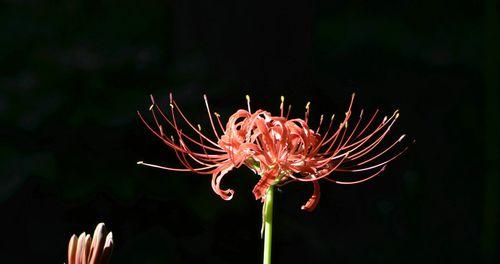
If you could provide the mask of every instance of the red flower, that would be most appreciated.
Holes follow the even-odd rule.
[[[384,148],[381,144],[399,115],[397,111],[390,117],[384,117],[380,123],[374,125],[378,110],[374,113],[366,124],[360,126],[363,112],[351,130],[348,125],[352,114],[351,110],[354,99],[353,93],[348,110],[337,128],[333,129],[333,115],[325,131],[321,131],[324,117],[321,116],[318,128],[313,131],[309,126],[309,102],[306,106],[305,119],[289,119],[290,107],[286,116],[284,116],[284,97],[281,98],[280,115],[275,117],[265,110],[250,111],[250,98],[247,96],[248,110],[239,110],[229,118],[224,128],[219,115],[215,113],[218,128],[216,127],[205,96],[205,103],[213,133],[217,140],[212,140],[201,132],[201,127],[196,128],[186,117],[170,95],[171,116],[167,117],[151,98],[153,103],[150,108],[156,128],[155,130],[139,113],[140,118],[152,132],[174,150],[184,168],[171,168],[139,162],[139,164],[176,171],[191,171],[201,174],[212,174],[212,189],[225,200],[230,200],[234,192],[230,190],[221,190],[220,183],[224,175],[233,168],[245,165],[261,176],[253,191],[256,199],[265,199],[265,194],[270,185],[280,186],[290,182],[312,182],[314,189],[314,194],[301,209],[311,211],[316,207],[320,196],[319,180],[324,179],[339,184],[357,184],[377,176],[385,169],[385,165],[403,153],[406,149],[394,153],[393,148],[406,136],[402,136]],[[198,140],[186,135],[176,122],[176,113],[197,134]],[[339,174],[358,174],[368,172],[356,180],[342,181],[330,178]],[[158,121],[158,115],[175,131],[177,138],[165,136],[162,124]],[[384,159],[385,153],[390,155]]]

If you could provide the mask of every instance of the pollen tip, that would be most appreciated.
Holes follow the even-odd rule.
[[[219,116],[221,115],[216,112],[214,112],[214,115],[217,117],[221,117]]]
[[[207,100],[207,98],[206,94],[203,94],[204,101],[205,100]]]
[[[172,109],[174,108],[174,105],[171,103],[169,104]]]
[[[399,114],[400,116],[399,112],[395,114],[397,115],[395,117],[396,119],[399,118]]]
[[[142,161],[139,161],[135,164],[140,165],[141,165],[145,162]]]
[[[284,102],[285,98],[286,97],[282,96],[280,97],[282,104]]]
[[[248,102],[250,102],[250,97],[251,96],[247,95],[245,97]]]
[[[201,125],[199,124],[197,124],[199,130],[201,131],[202,129],[201,130]]]
[[[403,140],[406,136],[406,134],[403,134],[398,140],[399,142]]]
[[[308,102],[307,103],[305,107],[308,111],[310,105],[310,101]]]
[[[153,109],[154,105],[155,104],[151,104],[149,108],[149,112],[150,111]]]
[[[331,119],[332,121],[334,119],[335,115],[336,114],[332,114]]]

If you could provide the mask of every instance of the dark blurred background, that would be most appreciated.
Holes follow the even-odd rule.
[[[402,115],[394,131],[395,138],[404,132],[416,141],[405,156],[392,163],[381,177],[353,187],[322,183],[322,201],[312,214],[299,210],[313,190],[309,184],[290,184],[277,194],[273,252],[275,263],[406,263],[495,262],[499,258],[498,233],[499,188],[498,157],[498,6],[495,1],[341,1],[276,3],[251,1],[63,1],[9,0],[0,3],[0,227],[0,252],[2,263],[61,263],[66,261],[67,241],[72,233],[91,232],[97,223],[104,220],[114,233],[116,246],[111,263],[260,263],[262,251],[260,232],[261,202],[255,201],[250,191],[258,179],[247,169],[233,170],[223,183],[237,191],[231,202],[222,201],[210,188],[210,178],[189,173],[173,173],[135,165],[138,160],[171,165],[177,164],[174,153],[147,132],[134,111],[148,109],[152,93],[165,108],[171,91],[193,121],[208,127],[202,96],[206,92],[213,109],[225,117],[246,104],[244,95],[251,95],[253,108],[265,108],[277,113],[280,94],[294,105],[292,115],[302,116],[304,103],[311,101],[313,121],[322,113],[344,113],[351,93],[358,93],[356,109],[374,110],[378,107],[386,114],[400,108]]]

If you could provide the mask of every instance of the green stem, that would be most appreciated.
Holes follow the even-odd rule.
[[[274,186],[270,186],[267,192],[265,200],[264,209],[264,251],[263,264],[271,264],[272,237],[272,231],[273,209],[273,202],[274,190]]]

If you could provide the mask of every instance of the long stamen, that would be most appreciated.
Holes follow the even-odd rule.
[[[283,117],[284,107],[284,98],[285,100],[284,96],[281,96],[280,99],[281,99],[280,106],[280,117]]]
[[[384,165],[390,162],[398,157],[404,153],[408,148],[409,147],[405,147],[404,149],[389,159],[385,161],[375,165],[368,167],[357,169],[343,169],[341,168],[337,169],[338,171],[343,172],[358,172],[370,170]]]
[[[197,131],[197,130],[194,126],[186,117],[178,106],[175,101],[171,101],[174,103],[171,106],[172,110],[174,107],[175,109],[180,114],[182,118],[186,123],[189,126],[195,131]],[[211,140],[207,137],[204,135],[200,133],[201,136],[206,140],[212,144],[217,147],[219,147],[218,144]]]
[[[207,97],[206,95],[203,95],[206,107],[210,122],[211,125],[214,133],[217,139],[221,139],[220,138],[218,134],[214,125],[211,113],[208,102]]]
[[[397,110],[390,118],[384,117],[383,122],[369,134],[367,135],[363,138],[347,146],[344,147],[347,149],[356,146],[355,148],[350,151],[352,151],[360,147],[365,143],[377,133],[383,129],[385,127],[393,123],[394,123],[394,119],[397,119],[398,115],[399,117]]]
[[[175,129],[175,127],[173,123],[165,114],[157,104],[156,107],[157,110],[164,119],[171,127]],[[189,136],[184,133],[181,132],[181,135],[186,138],[190,141],[197,145],[201,146],[201,143],[193,139]],[[214,148],[209,146],[203,145],[205,147],[209,150],[219,152],[225,152],[217,145],[215,145],[219,148]],[[205,135],[203,135],[197,130],[194,131],[199,135],[203,137]]]
[[[323,178],[328,177],[331,172],[335,171],[342,165],[344,161],[349,155],[349,153],[346,153],[342,155],[342,159],[332,168],[328,171],[322,175],[318,177],[310,178],[302,178],[296,177],[292,175],[289,175],[290,177],[299,181],[307,182],[312,181],[316,181]]]
[[[248,112],[251,113],[250,100],[250,96],[248,95],[244,96],[246,97],[247,104]]]
[[[307,125],[308,121],[308,120],[310,108],[310,102],[307,102],[306,106],[305,107],[306,110],[305,115],[305,121]]]
[[[340,126],[334,135],[333,135],[327,140],[322,144],[324,145],[328,144],[328,142],[332,141],[327,150],[324,152],[322,153],[328,153],[334,145],[335,142],[339,134],[344,126],[347,127],[347,123],[350,117],[351,113],[351,109],[354,101],[355,96],[354,92],[351,97],[351,100],[347,111],[345,115],[344,121],[340,124]],[[341,140],[339,144],[343,143],[342,142]]]
[[[161,126],[159,126],[160,130],[160,135],[154,130],[152,129],[139,112],[138,113],[139,117],[150,131],[158,137],[175,151],[176,155],[183,165],[190,170],[195,171],[193,167],[189,164],[184,155],[187,154],[200,164],[208,166],[212,165],[207,163],[203,162],[202,163],[193,156],[200,156],[201,154],[194,152],[187,147],[182,141],[182,137],[180,136],[180,142],[183,143],[179,146],[175,144],[173,137],[170,142],[167,137],[163,137],[163,132]],[[219,160],[220,155],[211,155],[206,161],[213,163],[217,160]],[[178,135],[183,135],[182,131],[176,128]],[[157,124],[158,126],[158,123],[155,115],[153,115]],[[179,151],[182,156],[179,155]],[[151,112],[154,114],[154,111]],[[154,98],[153,101],[154,104]]]
[[[363,110],[361,110],[360,116],[354,128],[351,132],[349,136],[345,141],[345,142],[341,147],[339,146],[338,150],[343,150],[345,147],[350,141],[352,137],[355,133],[356,132],[359,125],[361,121],[363,113]],[[347,122],[346,124],[346,130],[347,128]]]
[[[396,145],[402,141],[405,137],[407,135],[402,135],[399,139],[392,144],[381,152],[375,156],[362,162],[357,164],[358,165],[362,165],[367,163],[371,161],[376,159],[384,154],[391,149]]]
[[[385,123],[388,124],[387,128],[375,141],[365,148],[354,155],[353,155],[352,159],[356,159],[364,155],[369,152],[377,146],[383,139],[388,133],[397,119],[398,117],[398,115],[397,115],[392,119],[391,123]],[[364,144],[361,144],[359,145],[350,151],[355,151],[355,150],[363,145]],[[371,137],[371,136],[364,142],[362,143],[364,143],[368,141]],[[370,135],[374,135],[373,133]]]
[[[166,137],[164,138],[159,134],[146,122],[144,118],[138,110],[137,113],[139,117],[148,130],[160,139],[167,145],[175,150],[181,151],[185,151],[183,149],[176,145],[167,138]]]
[[[192,171],[191,169],[183,168],[176,168],[163,166],[147,163],[142,161],[138,161],[137,164],[140,165],[162,169],[173,171],[178,171],[183,172]],[[203,169],[204,170],[216,167],[216,165],[212,165],[214,166],[209,166],[202,168],[198,168],[194,169],[195,171],[199,173],[203,173]],[[209,174],[208,172],[207,174]]]
[[[287,120],[289,117],[292,106],[293,105],[289,105],[286,117]]]
[[[202,148],[205,154],[207,159],[209,159],[209,157],[206,149],[203,143],[203,139],[200,135],[199,139],[200,137],[200,141],[202,145]],[[197,127],[198,125],[198,129],[200,132],[200,134],[202,130],[201,125],[198,124]]]
[[[327,142],[325,143],[325,140],[328,136],[332,126],[335,115],[336,114],[333,114],[330,119],[330,121],[327,129],[324,136],[322,136],[320,141],[317,145],[316,147],[312,152],[313,154],[317,154],[317,153],[321,147],[325,144],[328,144]]]
[[[317,129],[315,133],[318,134],[322,125],[324,116],[323,113],[320,117],[320,119]]]
[[[223,126],[220,118],[220,114],[219,114],[216,112],[214,112],[214,116],[215,115],[221,130],[222,130],[225,134],[226,130]]]
[[[365,126],[363,130],[356,136],[356,139],[360,137],[370,125],[374,119],[377,114],[379,110],[377,108],[376,110],[369,121]]]
[[[209,158],[204,161],[201,159],[205,159],[205,156],[201,155],[190,150],[188,146],[183,142],[185,141],[180,140],[180,143],[182,147],[186,149],[186,152],[181,154],[186,154],[193,160],[199,164],[202,165],[207,166],[211,165],[206,162],[213,162],[215,161]]]
[[[333,146],[335,146],[337,142],[338,137],[342,132],[342,135],[340,140],[338,144],[342,144],[342,140],[345,134],[346,129],[343,129],[347,127],[346,126],[348,117],[346,115],[346,120],[345,118],[344,122],[340,123],[339,127],[334,135],[332,135],[330,139],[326,142],[323,144],[329,144],[327,143],[331,138],[331,143],[330,143],[328,148],[323,153],[323,154],[327,154],[329,153]]]
[[[380,174],[385,170],[386,166],[384,166],[378,171],[370,176],[360,180],[356,181],[339,181],[327,178],[325,179],[338,184],[348,185],[357,184],[358,184],[369,180],[375,177]]]

